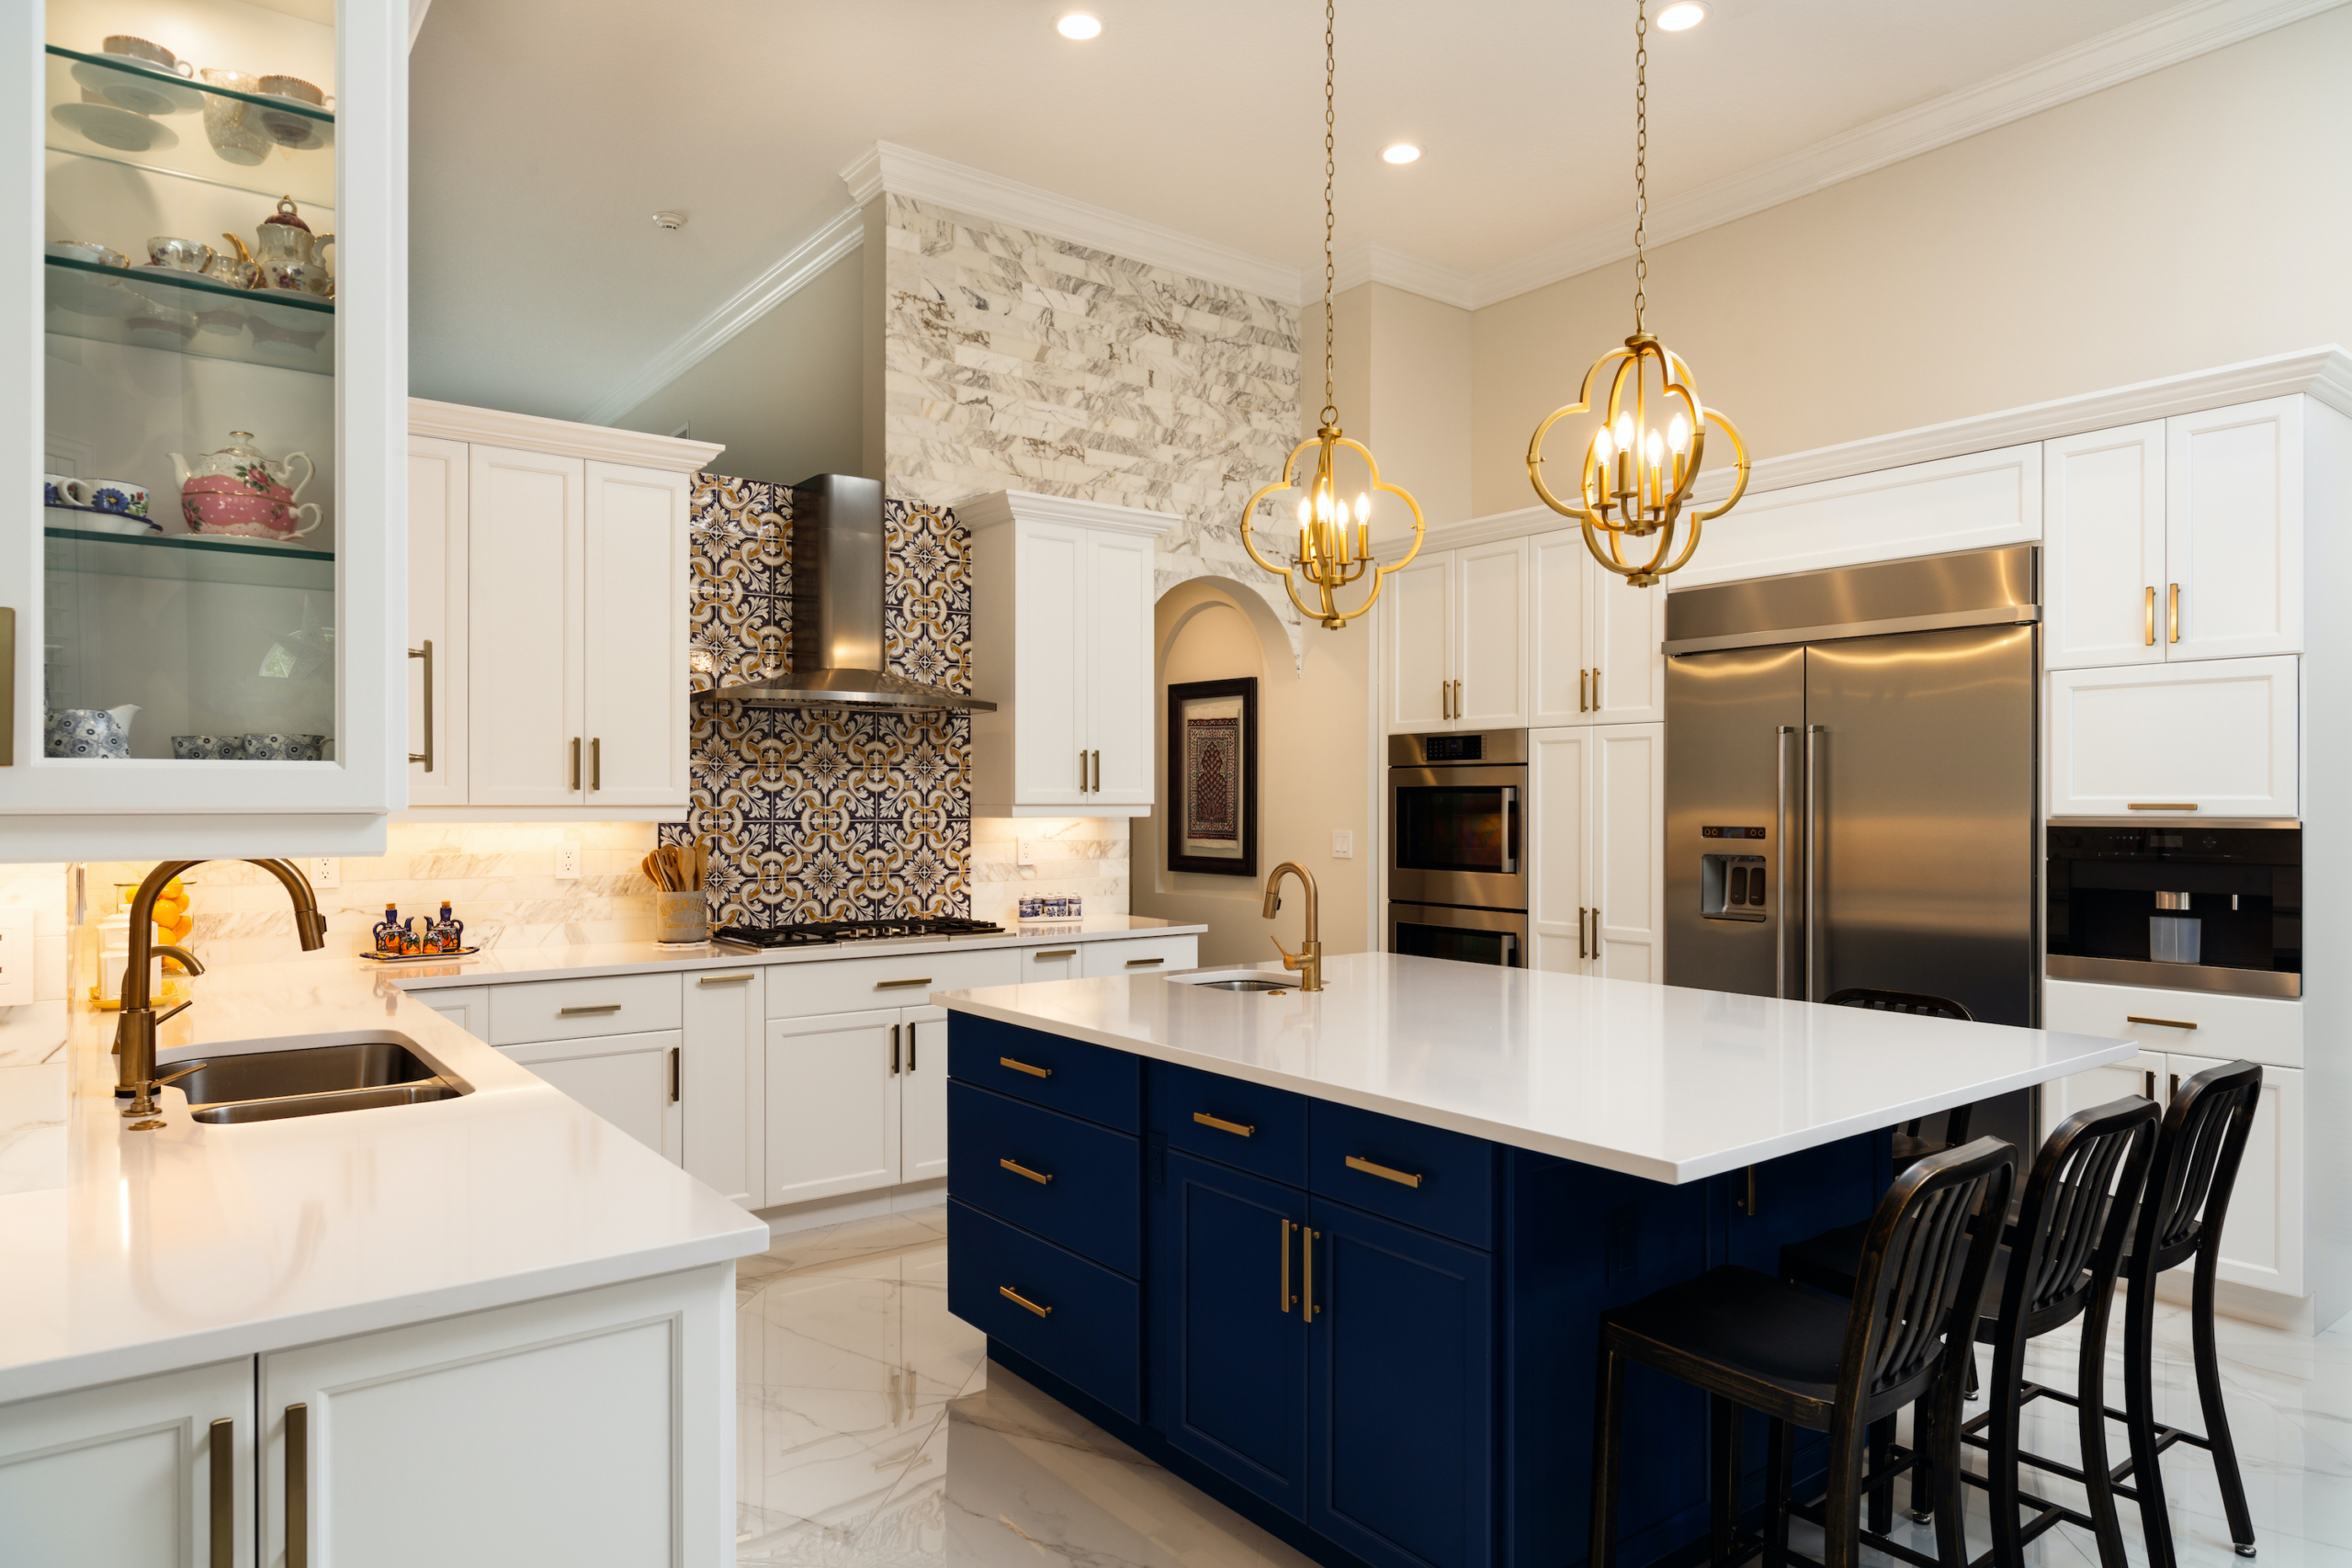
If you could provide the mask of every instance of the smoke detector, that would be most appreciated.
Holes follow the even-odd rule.
[[[686,215],[673,210],[662,210],[653,213],[650,219],[657,228],[666,231],[674,231],[683,228],[687,222]]]

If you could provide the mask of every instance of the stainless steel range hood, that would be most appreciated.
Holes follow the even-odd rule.
[[[827,473],[793,486],[791,673],[773,674],[697,694],[699,701],[733,701],[751,707],[995,711],[995,704],[885,671],[886,541],[881,483],[874,479]]]

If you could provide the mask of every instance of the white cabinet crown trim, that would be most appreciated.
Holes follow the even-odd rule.
[[[1157,538],[1182,526],[1184,519],[1177,514],[1102,502],[1024,491],[1002,491],[975,495],[952,506],[957,519],[971,530],[1004,525],[1016,518],[1035,522],[1057,523]]]
[[[725,448],[722,445],[413,398],[408,400],[408,433],[555,456],[599,459],[675,472],[693,473],[705,470]]]

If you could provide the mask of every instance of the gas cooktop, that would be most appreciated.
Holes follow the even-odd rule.
[[[755,949],[782,949],[868,942],[917,941],[981,937],[1002,934],[1004,929],[999,924],[959,917],[919,916],[888,919],[801,922],[773,926],[728,925],[712,932],[715,942]]]

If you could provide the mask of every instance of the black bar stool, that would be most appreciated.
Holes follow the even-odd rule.
[[[1931,995],[1859,987],[1838,989],[1824,999],[1824,1004],[1973,1021],[1972,1013],[1961,1003]],[[1971,1107],[1964,1105],[1947,1111],[1942,1139],[1926,1138],[1921,1133],[1924,1118],[1916,1118],[1897,1130],[1894,1139],[1894,1163],[1897,1171],[1923,1156],[1960,1146],[1969,1141]],[[1862,1227],[1850,1227],[1858,1235]]]
[[[1792,1513],[1823,1525],[1826,1568],[1857,1568],[1862,1540],[1921,1568],[1965,1568],[1967,1560],[1958,1498],[1958,1403],[1972,1336],[1952,1328],[1974,1324],[2015,1175],[2014,1150],[2000,1140],[1984,1138],[1911,1165],[1888,1189],[1868,1225],[1850,1304],[1738,1266],[1725,1266],[1603,1314],[1596,1399],[1590,1568],[1614,1568],[1623,1401],[1628,1362],[1645,1363],[1711,1393],[1711,1558],[1721,1566],[1761,1550],[1770,1568],[1795,1561],[1787,1545]],[[1865,1436],[1874,1424],[1932,1392],[1942,1411],[1933,1425],[1939,1555],[1931,1559],[1860,1525],[1860,1501],[1889,1478],[1864,1472]],[[1757,1539],[1740,1529],[1740,1409],[1756,1409],[1770,1418],[1765,1536]],[[1829,1432],[1830,1454],[1826,1498],[1817,1510],[1791,1502],[1792,1426]],[[1996,1223],[1971,1226],[1980,1211]]]

